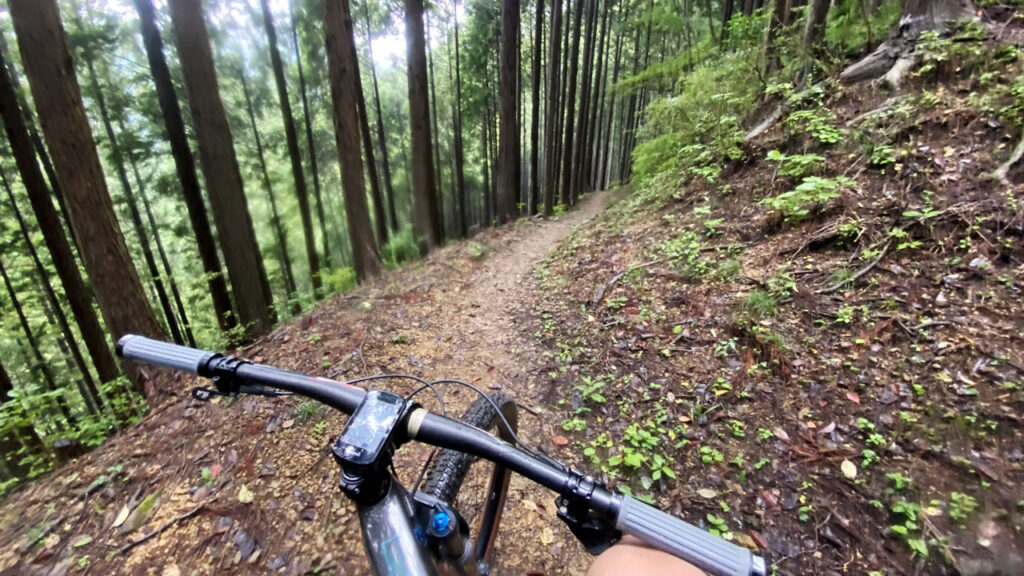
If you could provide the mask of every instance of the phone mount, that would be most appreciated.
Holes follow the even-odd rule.
[[[402,397],[388,392],[373,390],[366,394],[363,401],[349,419],[333,448],[333,454],[342,471],[340,487],[347,496],[358,504],[368,506],[379,502],[389,491],[391,478],[388,471],[396,445],[400,439],[401,424],[410,405]]]

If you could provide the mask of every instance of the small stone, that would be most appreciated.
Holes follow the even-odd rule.
[[[968,267],[977,272],[987,272],[991,270],[992,266],[991,262],[987,258],[983,257],[978,257],[971,260]]]
[[[848,460],[844,460],[841,464],[841,470],[844,476],[851,480],[855,479],[857,475],[857,469],[856,465],[852,462]]]
[[[935,298],[935,304],[940,307],[944,307],[948,305],[948,299],[944,293],[944,292],[940,291]]]

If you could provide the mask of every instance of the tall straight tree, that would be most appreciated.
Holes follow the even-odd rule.
[[[580,38],[584,4],[594,0],[576,0],[574,11],[574,26],[572,34],[572,41],[571,54],[569,54],[569,69],[566,81],[568,85],[568,93],[564,105],[566,109],[564,154],[561,175],[560,200],[562,204],[571,205],[571,180],[574,167],[571,156],[573,152],[574,138],[574,121],[576,109],[576,94],[580,44]]]
[[[227,331],[235,327],[237,319],[232,310],[232,305],[217,248],[203,201],[193,156],[188,143],[181,111],[163,49],[163,44],[156,22],[152,0],[134,0],[139,15],[141,32],[163,119],[182,192],[215,311],[221,329]]]
[[[301,217],[311,281],[315,297],[319,299],[321,284],[319,260],[316,249],[315,237],[309,200],[298,142],[298,137],[290,103],[280,54],[277,44],[276,32],[268,0],[260,0],[264,28],[267,35],[272,67],[285,131],[286,140]]]
[[[240,321],[249,337],[256,337],[269,331],[274,322],[273,299],[248,207],[230,128],[219,93],[211,47],[199,0],[169,0],[169,7],[199,148],[200,160],[234,295]]]
[[[289,0],[289,12],[298,77],[308,151],[310,156],[310,167],[312,175],[314,196],[318,219],[321,229],[324,264],[327,268],[331,268],[331,257],[329,241],[330,232],[327,225],[326,216],[322,199],[315,142],[309,108],[305,76],[303,70],[299,38],[294,9],[294,0]]]
[[[519,169],[516,152],[519,147],[519,130],[517,108],[517,79],[519,66],[520,0],[502,0],[502,9],[499,84],[500,102],[497,180],[496,216],[499,223],[504,223],[516,218],[519,195],[518,179]]]
[[[388,216],[391,229],[396,232],[398,228],[394,189],[390,169],[387,144],[375,64],[373,59],[372,40],[372,35],[368,5],[368,0],[363,0],[362,4],[367,28],[367,50],[373,88],[376,116],[376,126],[381,152],[380,159],[384,183],[388,201]]]
[[[107,147],[127,202],[131,222],[143,252],[144,261],[153,283],[172,338],[176,344],[184,344],[184,338],[176,320],[165,283],[157,265],[140,213],[133,189],[128,179],[125,163],[110,117],[105,98],[98,81],[91,51],[87,49],[82,53],[86,63],[90,86],[99,109],[102,123],[107,137]]]
[[[455,62],[455,95],[453,121],[456,182],[457,208],[457,228],[460,237],[464,237],[468,234],[467,197],[465,184],[464,169],[465,160],[463,144],[462,104],[461,70],[459,36],[458,9],[457,0],[453,0],[453,11]]]
[[[106,382],[118,378],[119,370],[92,303],[92,293],[84,281],[56,209],[53,204],[42,173],[34,156],[32,140],[21,112],[18,107],[16,93],[2,52],[0,52],[0,113],[13,155],[55,269],[63,287],[80,332],[101,381]]]
[[[544,0],[537,0],[535,10],[533,56],[531,67],[532,91],[530,140],[530,185],[527,205],[528,215],[535,215],[538,210],[540,167],[540,157],[539,153],[540,141],[540,107],[541,85],[543,81],[541,74],[541,63],[543,48]]]
[[[374,153],[366,106],[358,60],[358,57],[355,61],[355,77],[358,83],[356,88],[357,102],[357,109],[363,144],[363,149],[366,157],[368,174],[370,181],[370,189],[373,202],[374,216],[377,226],[378,237],[381,247],[388,242],[388,227],[385,217],[385,207],[383,197],[381,192],[379,178]]]
[[[243,66],[239,74],[248,116],[256,147],[257,159],[266,189],[271,210],[271,225],[274,230],[278,245],[278,254],[279,264],[284,277],[287,298],[292,301],[292,312],[298,314],[301,310],[301,306],[298,300],[294,298],[297,292],[297,288],[287,244],[287,236],[282,225],[275,196],[266,163],[262,143],[262,139],[258,130],[254,108],[244,68]]]
[[[11,0],[9,5],[23,61],[46,142],[53,158],[58,179],[65,194],[73,230],[80,240],[83,260],[108,329],[115,339],[130,332],[159,338],[164,335],[150,307],[117,221],[87,117],[57,6],[55,0]],[[146,392],[138,372],[132,371],[133,380],[140,392]]]
[[[428,97],[428,84],[423,15],[423,0],[405,0],[408,87],[412,154],[413,223],[417,239],[421,244],[421,251],[425,252],[443,244],[443,231],[438,203],[433,162],[430,115]]]
[[[546,216],[551,216],[553,212],[555,191],[558,175],[557,153],[556,148],[560,141],[558,128],[560,125],[559,100],[561,92],[560,83],[562,0],[552,0],[552,13],[550,39],[550,49],[548,63],[548,103],[545,110],[546,114],[545,125],[545,159],[544,206],[543,211]]]
[[[366,198],[360,147],[359,122],[356,91],[360,89],[357,64],[357,58],[352,21],[348,0],[324,0],[325,40],[330,77],[336,142],[338,151],[354,267],[358,278],[363,279],[378,274],[380,268]]]

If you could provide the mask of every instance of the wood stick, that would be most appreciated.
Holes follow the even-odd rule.
[[[841,281],[825,289],[817,291],[817,294],[826,294],[834,292],[838,290],[847,284],[853,284],[878,264],[882,258],[886,255],[891,244],[891,242],[886,242],[880,254],[870,263],[859,271],[850,279]]]

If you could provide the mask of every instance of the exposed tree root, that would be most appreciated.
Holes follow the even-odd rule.
[[[878,264],[887,253],[890,246],[890,242],[886,242],[878,256],[871,262],[860,270],[851,278],[847,280],[843,280],[833,285],[821,290],[817,291],[818,294],[828,294],[836,291],[844,286],[853,284]]]
[[[1024,157],[1024,134],[1022,134],[1020,141],[1008,160],[998,168],[991,174],[992,178],[998,181],[1005,186],[1012,186],[1008,178],[1009,170]]]

